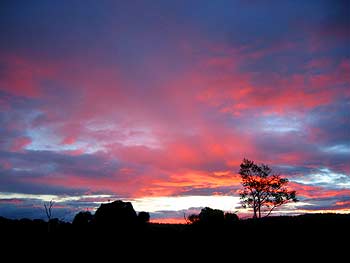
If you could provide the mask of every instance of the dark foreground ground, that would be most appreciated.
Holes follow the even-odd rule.
[[[169,224],[148,224],[136,226],[99,226],[89,225],[77,227],[69,223],[58,222],[52,225],[49,233],[47,223],[39,220],[11,220],[0,217],[1,244],[1,255],[10,254],[11,258],[10,262],[19,260],[23,257],[45,259],[48,252],[48,262],[60,258],[59,262],[66,261],[72,261],[73,257],[82,260],[95,258],[99,262],[133,262],[142,260],[148,262],[160,261],[165,262],[175,262],[179,260],[186,262],[219,262],[223,260],[228,262],[251,261],[262,259],[261,261],[274,261],[278,258],[288,262],[303,259],[307,256],[312,262],[327,259],[337,262],[344,256],[348,257],[350,250],[350,215],[328,214],[315,214],[290,217],[272,217],[259,220],[240,220],[230,224],[207,225],[199,224],[191,225]]]

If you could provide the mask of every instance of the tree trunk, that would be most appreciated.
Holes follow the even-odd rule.
[[[255,198],[253,204],[253,209],[254,213],[253,218],[256,219],[257,217],[257,211]]]
[[[261,217],[261,204],[260,195],[260,191],[258,194],[257,206],[258,210],[258,214],[259,218],[258,216],[259,220]]]

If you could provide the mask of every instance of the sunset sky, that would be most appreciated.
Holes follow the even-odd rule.
[[[45,218],[43,203],[52,200],[56,201],[52,216],[70,221],[79,210],[93,210],[101,203],[119,199],[131,202],[137,211],[150,211],[152,220],[159,222],[184,222],[183,215],[198,212],[205,206],[236,212],[242,217],[250,215],[240,207],[238,191],[241,187],[238,172],[243,157],[269,165],[277,172],[290,180],[290,187],[296,190],[300,202],[277,210],[274,214],[296,214],[310,212],[350,212],[350,1],[222,1],[166,1],[78,1],[24,1],[2,0],[0,4],[0,216],[15,218]]]

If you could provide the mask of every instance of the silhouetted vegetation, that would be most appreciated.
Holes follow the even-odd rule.
[[[100,226],[112,227],[119,226],[132,225],[136,224],[137,220],[137,214],[130,202],[124,202],[119,200],[110,203],[102,204],[100,206],[96,211],[94,219],[96,224]]]
[[[142,211],[138,213],[138,219],[139,223],[144,224],[149,222],[150,220],[150,214],[147,212]]]
[[[200,210],[202,211],[197,215],[198,214],[192,214],[187,217],[187,223],[190,224],[197,226],[214,228],[212,227],[221,227],[234,224],[238,222],[240,218],[236,215],[238,214],[228,212],[224,213],[224,211],[218,209],[214,209],[207,207],[204,208]]]
[[[198,223],[200,219],[199,217],[200,216],[196,214],[193,214],[189,215],[187,219],[188,219],[188,223],[195,224],[193,223]]]
[[[227,211],[224,215],[225,222],[228,224],[232,224],[238,222],[239,218],[237,214],[228,212]]]
[[[269,248],[275,256],[277,252],[286,251],[290,245],[293,250],[301,250],[308,251],[310,244],[321,246],[330,242],[339,246],[339,236],[347,237],[350,231],[350,215],[330,214],[315,214],[295,216],[289,216],[267,217],[260,220],[248,219],[239,219],[235,213],[225,213],[220,210],[207,207],[202,209],[198,215],[189,215],[188,220],[192,224],[159,224],[149,222],[149,213],[140,211],[137,215],[130,202],[116,201],[100,205],[95,214],[85,211],[77,213],[72,223],[63,222],[57,219],[51,219],[51,229],[48,233],[48,221],[23,219],[19,220],[12,220],[0,217],[0,230],[3,240],[7,240],[9,246],[14,243],[18,249],[32,245],[38,247],[60,248],[60,252],[69,250],[73,254],[89,256],[93,251],[105,251],[97,257],[112,255],[116,257],[125,251],[144,251],[153,257],[166,252],[170,257],[193,255],[205,255],[210,252],[228,256],[232,253],[250,253],[247,244],[254,244],[255,257],[259,258],[258,251],[262,252]],[[12,244],[9,240],[14,240]]]
[[[206,208],[202,209],[199,215],[199,222],[203,224],[212,225],[218,225],[223,223],[224,221],[224,213],[222,210],[214,209],[208,207],[204,207]]]
[[[90,211],[82,211],[78,213],[77,213],[74,218],[72,224],[78,229],[87,229],[92,222],[94,217],[91,213]]]

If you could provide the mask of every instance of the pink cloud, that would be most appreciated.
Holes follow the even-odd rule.
[[[75,143],[76,142],[76,138],[72,137],[68,137],[70,136],[66,137],[65,137],[62,142],[62,144],[67,145],[71,145]]]
[[[19,138],[15,138],[12,142],[10,150],[14,152],[18,152],[23,151],[26,146],[27,146],[32,142],[30,138],[26,137],[17,137]]]
[[[243,112],[250,110],[255,111],[260,108],[263,112],[270,113],[284,113],[291,110],[298,111],[306,111],[322,105],[326,105],[338,98],[340,93],[350,97],[349,89],[336,87],[339,85],[350,85],[350,75],[345,73],[349,71],[349,62],[345,60],[339,64],[330,72],[314,75],[306,73],[301,73],[285,76],[273,73],[268,73],[263,76],[259,76],[258,81],[255,73],[244,73],[233,71],[227,74],[223,73],[219,78],[210,75],[203,77],[202,81],[205,88],[198,97],[200,101],[203,101],[214,107],[220,108],[220,112],[229,113],[238,116]],[[214,83],[211,87],[206,83]],[[318,61],[318,66],[326,66],[320,65]]]
[[[85,153],[85,150],[83,149],[77,149],[75,150],[68,150],[64,151],[64,155],[65,154],[72,156],[77,156],[81,155]]]
[[[292,189],[297,191],[297,195],[300,196],[308,198],[316,198],[314,197],[321,198],[325,198],[341,196],[347,196],[350,194],[350,190],[348,189],[337,189],[335,190],[317,186],[311,185],[305,185],[292,182],[290,182],[289,185]]]
[[[350,206],[350,201],[338,201],[334,204],[339,207],[336,208],[342,207],[343,208],[347,208],[347,210]]]
[[[6,73],[4,77],[0,78],[0,89],[14,95],[20,96],[31,97],[39,97],[42,95],[41,86],[41,82],[45,79],[51,78],[54,74],[54,67],[45,63],[37,61],[30,61],[19,56],[10,54],[1,54],[0,62],[5,66]]]

